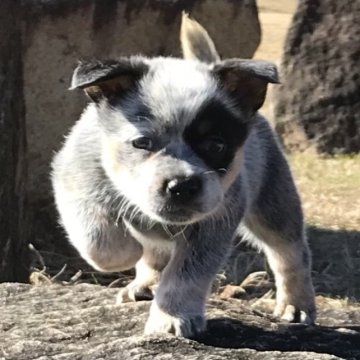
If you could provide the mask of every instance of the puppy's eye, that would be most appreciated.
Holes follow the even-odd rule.
[[[139,137],[135,139],[132,142],[133,147],[144,150],[151,151],[153,148],[153,140],[147,137]]]
[[[225,141],[222,137],[215,136],[207,138],[205,141],[204,140],[201,146],[206,152],[216,154],[220,154],[226,151],[227,149],[227,145]]]

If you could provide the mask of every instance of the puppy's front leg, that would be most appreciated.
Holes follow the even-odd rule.
[[[177,241],[172,257],[163,274],[150,310],[150,315],[145,328],[145,334],[160,333],[172,333],[178,336],[190,337],[204,331],[206,326],[205,314],[205,303],[213,279],[226,257],[233,234],[228,230],[221,232],[215,230],[210,233],[199,227],[199,229],[193,229],[192,234],[186,239]]]

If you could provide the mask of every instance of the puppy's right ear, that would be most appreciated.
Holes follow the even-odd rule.
[[[148,64],[141,58],[136,57],[134,58],[121,58],[117,60],[99,61],[88,62],[84,63],[80,62],[73,74],[70,90],[78,88],[84,89],[85,92],[90,99],[95,102],[99,102],[103,98],[108,98],[114,96],[120,96],[135,86],[138,80],[146,74],[148,70]]]
[[[212,65],[212,73],[218,78],[220,83],[225,91],[240,105],[252,111],[258,110],[264,104],[268,84],[271,83],[275,84],[279,83],[278,74],[276,66],[270,62],[259,60],[237,59],[229,59]]]

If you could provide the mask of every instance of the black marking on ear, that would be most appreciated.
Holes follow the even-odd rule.
[[[132,58],[121,58],[117,60],[95,61],[83,63],[80,62],[73,74],[70,90],[78,88],[84,89],[87,95],[95,102],[104,97],[109,97],[116,94],[120,94],[124,91],[132,88],[136,83],[148,70],[148,66],[141,57],[134,57]]]
[[[204,160],[207,165],[215,170],[219,171],[219,175],[226,174],[218,169],[227,169],[233,160],[236,152],[243,144],[249,132],[250,127],[250,123],[232,112],[227,106],[217,99],[213,99],[205,104],[188,127],[184,130],[184,139],[197,155]],[[202,143],[213,136],[223,138],[226,145],[226,150],[222,153],[207,153],[202,147]]]
[[[279,83],[278,74],[276,66],[270,62],[258,60],[229,59],[214,65],[213,72],[220,82],[225,91],[231,95],[240,105],[253,111],[255,111],[261,107],[265,99],[268,83]]]

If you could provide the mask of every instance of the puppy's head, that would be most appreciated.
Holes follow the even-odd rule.
[[[221,61],[216,56],[211,60],[216,51],[205,30],[200,26],[195,38],[211,48],[201,50],[207,57],[201,58],[201,52],[183,51],[186,58],[196,57],[201,59],[147,58],[139,57],[121,58],[114,61],[82,63],[78,66],[73,75],[72,88],[83,88],[93,102],[92,108],[103,129],[102,165],[113,184],[124,197],[154,220],[170,224],[183,224],[195,222],[213,213],[221,203],[225,194],[237,176],[240,168],[242,148],[250,128],[252,116],[263,103],[268,82],[277,82],[276,69],[271,63],[237,59]],[[182,45],[191,43],[191,35],[186,35],[183,22]]]

